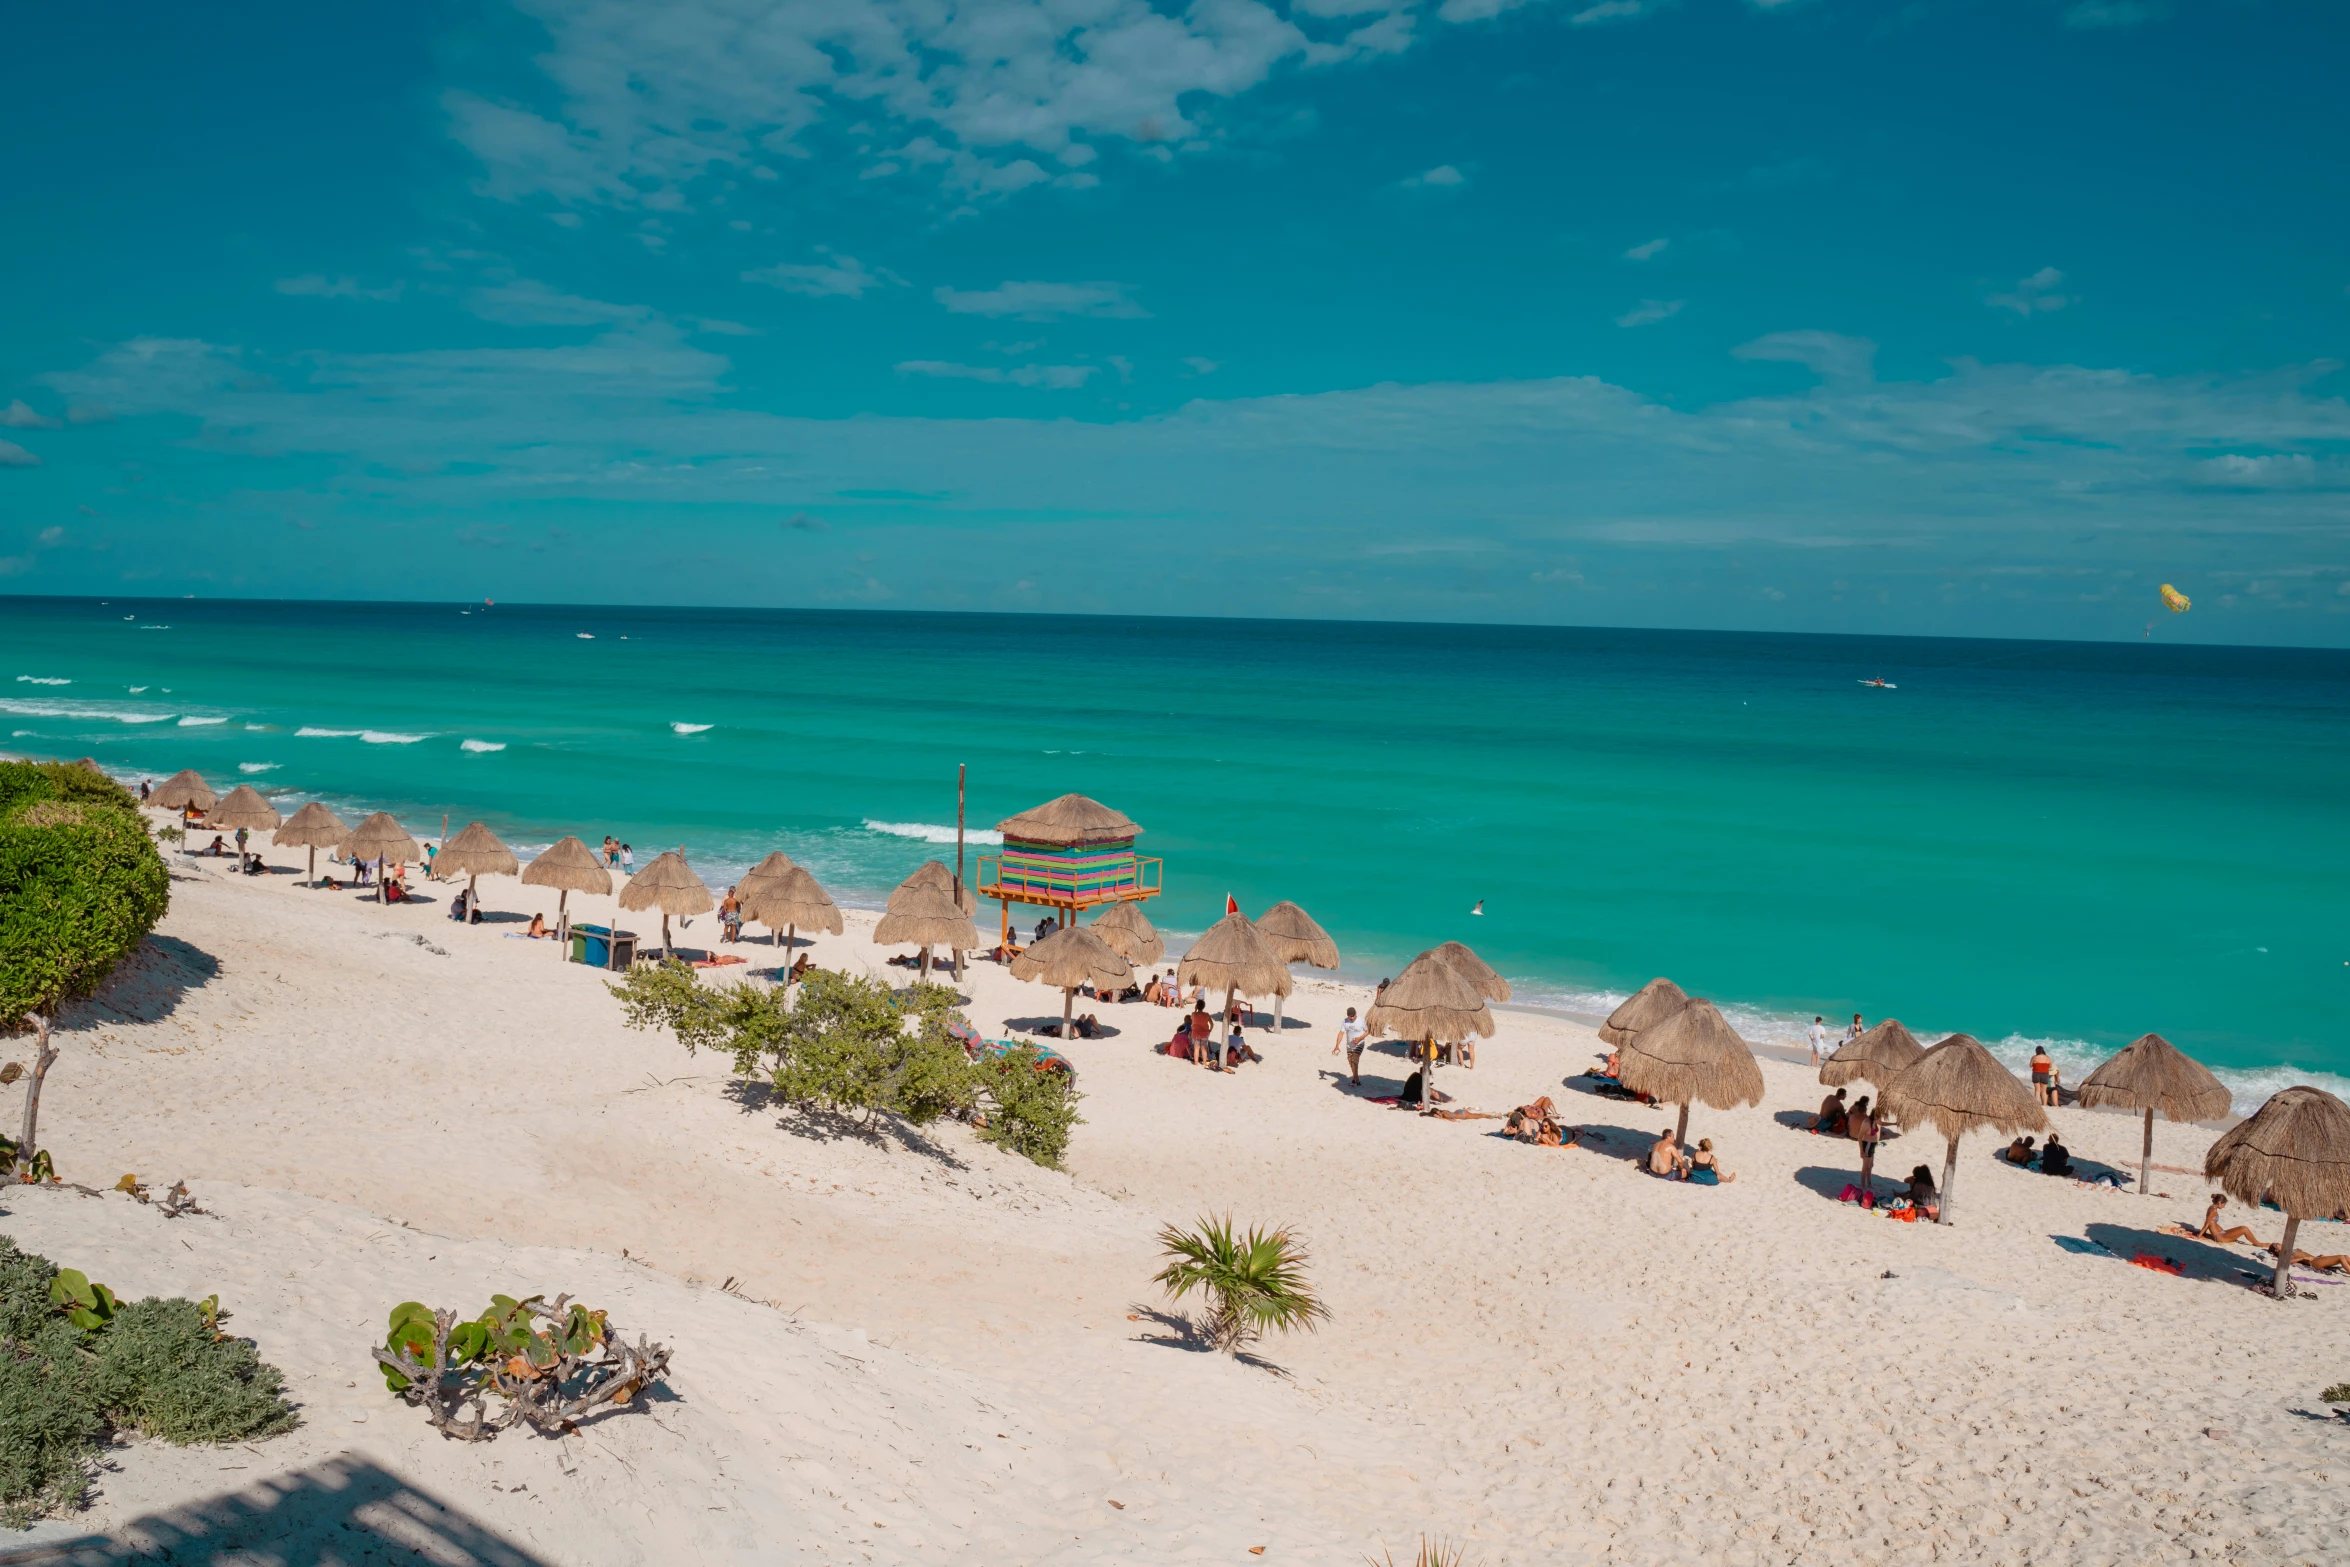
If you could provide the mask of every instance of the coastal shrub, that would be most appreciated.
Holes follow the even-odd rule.
[[[254,1440],[290,1429],[297,1417],[282,1395],[282,1372],[260,1360],[252,1345],[219,1332],[217,1303],[158,1297],[120,1306],[105,1286],[18,1247],[0,1235],[0,1523],[20,1528],[37,1516],[77,1505],[86,1492],[90,1462],[111,1430],[134,1430],[178,1444]]]
[[[870,1131],[886,1113],[920,1127],[973,1104],[976,1086],[962,1046],[949,1033],[954,994],[938,985],[916,985],[901,993],[877,979],[812,970],[802,983],[790,1012],[772,1082],[779,1097],[795,1106],[856,1121]]]
[[[630,1346],[610,1324],[607,1311],[587,1309],[563,1295],[550,1304],[537,1295],[518,1300],[501,1294],[476,1318],[460,1319],[455,1312],[408,1301],[391,1309],[386,1340],[372,1352],[389,1389],[425,1412],[428,1422],[452,1440],[485,1441],[524,1421],[544,1434],[563,1434],[598,1410],[627,1406],[642,1390],[665,1378],[672,1352],[641,1337]],[[494,1416],[487,1407],[494,1396],[504,1405]]]
[[[1152,1279],[1179,1301],[1198,1290],[1208,1307],[1198,1326],[1215,1348],[1233,1354],[1268,1331],[1312,1330],[1329,1315],[1304,1276],[1308,1257],[1290,1231],[1252,1229],[1242,1235],[1229,1218],[1203,1218],[1195,1232],[1166,1226],[1158,1237],[1169,1264]]]
[[[1082,1120],[1075,1110],[1079,1096],[1067,1071],[1038,1069],[1043,1055],[1032,1047],[1021,1046],[981,1061],[972,1070],[980,1089],[979,1137],[1049,1168],[1060,1168],[1074,1127]]]
[[[2329,1386],[2320,1395],[2321,1400],[2330,1403],[2350,1403],[2350,1381]]]
[[[141,940],[165,911],[169,875],[128,792],[88,769],[57,764],[0,763],[0,1029],[26,1028],[28,1014],[52,1014],[59,1003],[89,994]]]

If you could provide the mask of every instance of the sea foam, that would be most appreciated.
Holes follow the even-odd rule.
[[[674,732],[680,735],[687,735],[705,732],[715,726],[709,723],[694,723],[672,722],[670,726]]]
[[[189,727],[212,726],[229,722],[225,716],[218,717],[186,715],[179,718],[178,727]]]
[[[0,698],[0,711],[22,716],[99,719],[129,724],[141,724],[165,722],[176,715],[168,712],[151,713],[112,710],[81,706],[70,706]]]
[[[493,753],[505,750],[507,743],[467,738],[461,742],[461,750],[473,753]]]
[[[280,764],[272,762],[248,762],[238,764],[240,772],[248,774],[257,774],[276,769]]]
[[[896,823],[867,819],[861,822],[862,827],[869,831],[937,844],[953,844],[958,837],[954,826],[919,823]],[[1001,845],[1002,834],[993,829],[966,829],[964,836],[965,842],[983,845]]]
[[[297,737],[335,738],[356,737],[363,732],[358,730],[336,729],[311,726],[303,726],[296,731]]]
[[[430,737],[423,734],[407,734],[392,732],[367,730],[361,732],[360,738],[367,744],[413,744]]]
[[[19,683],[28,683],[47,686],[60,686],[69,685],[73,682],[67,678],[20,675],[16,678]]]

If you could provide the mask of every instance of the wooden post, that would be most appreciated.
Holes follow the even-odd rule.
[[[2288,1214],[2284,1233],[2279,1245],[2278,1258],[2272,1289],[2274,1297],[2281,1300],[2293,1294],[2289,1276],[2299,1221],[2299,1215]]]
[[[1683,1102],[1680,1107],[1676,1136],[1676,1148],[1685,1148],[1687,1140],[1687,1127],[1690,1108],[1688,1102]]]
[[[2145,1110],[2144,1135],[2142,1151],[2140,1190],[2142,1195],[2150,1194],[2150,1172],[2155,1110],[2151,1106]]]
[[[568,888],[559,889],[558,933],[557,937],[560,960],[568,961],[568,933],[567,906]]]
[[[1948,1140],[1944,1178],[1940,1194],[1940,1206],[1937,1224],[1948,1225],[1951,1221],[1952,1187],[1958,1160],[1959,1139],[1952,1135]]]

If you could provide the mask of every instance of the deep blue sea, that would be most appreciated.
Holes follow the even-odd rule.
[[[285,803],[322,797],[343,814],[389,808],[422,834],[481,818],[519,847],[612,832],[649,854],[679,844],[713,885],[777,846],[812,868],[844,903],[873,903],[925,857],[952,858],[956,768],[967,764],[974,827],[1075,789],[1142,822],[1169,889],[1149,912],[1170,934],[1204,929],[1230,891],[1251,914],[1284,897],[1305,905],[1339,940],[1348,973],[1372,979],[1447,937],[1468,941],[1535,1002],[1592,1013],[1657,973],[1722,1002],[1757,1040],[1789,1040],[1814,1013],[1901,1017],[1924,1038],[1963,1028],[2018,1059],[2044,1039],[2075,1069],[2151,1029],[2229,1075],[2245,1109],[2283,1081],[2350,1077],[2350,652],[2304,650],[1354,623],[929,615],[821,611],[0,598],[0,746],[21,754],[91,756],[126,779],[196,767],[219,788],[248,781]]]

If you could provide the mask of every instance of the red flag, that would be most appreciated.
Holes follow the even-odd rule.
[[[1229,892],[1226,901],[1226,915],[1238,914],[1240,910],[1236,900]]]

